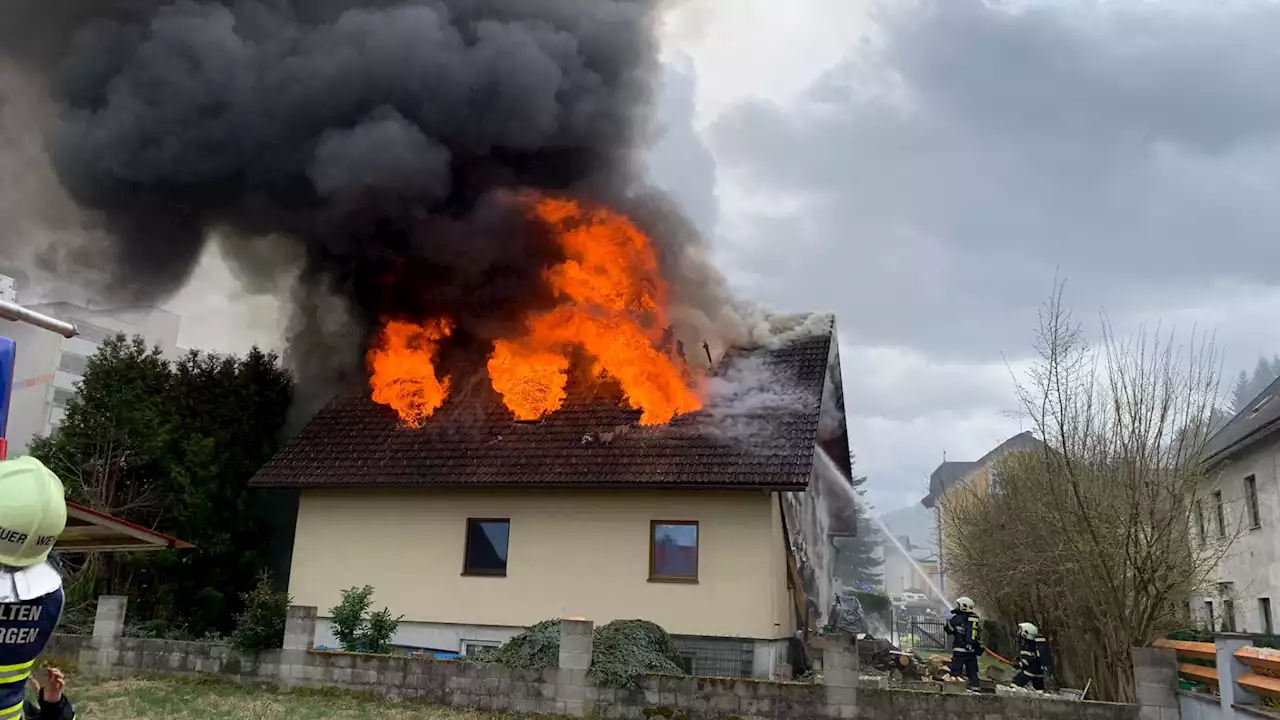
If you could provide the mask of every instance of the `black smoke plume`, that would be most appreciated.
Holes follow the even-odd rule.
[[[47,147],[59,180],[76,202],[101,214],[111,240],[91,262],[107,271],[114,300],[158,302],[185,284],[212,229],[235,240],[225,245],[242,276],[275,277],[274,254],[254,245],[260,237],[285,238],[304,247],[305,267],[295,293],[288,358],[303,384],[333,381],[334,369],[356,369],[369,333],[380,317],[448,315],[459,324],[459,336],[481,342],[503,333],[544,300],[540,271],[555,259],[555,247],[525,220],[513,195],[526,188],[564,192],[653,216],[655,229],[672,222],[636,174],[635,149],[646,140],[657,65],[653,23],[656,0],[176,0],[8,0],[0,52],[46,76],[62,110]],[[661,255],[677,274],[690,272],[682,247],[698,241],[693,233],[658,233]],[[354,324],[332,322],[334,295],[347,301]]]

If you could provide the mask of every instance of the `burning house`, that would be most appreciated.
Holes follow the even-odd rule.
[[[700,409],[657,419],[634,401],[616,377],[569,370],[555,411],[523,420],[502,391],[508,386],[483,367],[448,381],[448,394],[426,418],[378,402],[379,379],[339,394],[255,477],[253,485],[301,490],[289,590],[296,602],[330,609],[344,588],[369,584],[401,622],[394,642],[401,647],[467,653],[477,647],[500,643],[530,624],[552,617],[586,617],[600,624],[620,617],[654,620],[676,636],[700,672],[772,677],[797,631],[823,623],[831,588],[826,558],[831,536],[851,531],[849,497],[829,483],[846,481],[814,464],[821,452],[847,459],[847,435],[823,436],[828,424],[843,429],[839,394],[826,389],[840,378],[834,326],[828,317],[812,324],[810,330],[771,346],[735,349],[708,371],[692,397],[705,399]],[[332,646],[335,641],[322,618],[315,641]],[[747,387],[735,375],[745,371],[757,377],[761,386]]]

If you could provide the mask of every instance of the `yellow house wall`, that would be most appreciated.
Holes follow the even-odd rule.
[[[785,550],[778,495],[754,491],[507,490],[491,489],[333,490],[303,490],[300,501],[290,583],[295,604],[318,606],[323,617],[339,601],[341,589],[368,584],[375,588],[375,607],[387,606],[404,621],[509,626],[525,626],[554,617],[582,617],[600,624],[619,618],[649,619],[675,634],[773,639],[791,636],[793,615],[787,591]],[[650,520],[690,520],[699,521],[699,577],[696,585],[648,582]],[[462,576],[466,518],[511,518],[507,577]]]

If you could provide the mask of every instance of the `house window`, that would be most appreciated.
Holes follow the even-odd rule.
[[[83,376],[87,368],[87,359],[83,356],[67,352],[63,352],[60,357],[58,369],[79,376]]]
[[[1271,607],[1271,602],[1269,598],[1259,598],[1259,618],[1262,625],[1263,633],[1269,636],[1274,634],[1273,621]]]
[[[1195,503],[1195,513],[1200,545],[1205,546],[1207,539],[1207,533],[1205,516],[1202,501],[1198,500]]]
[[[1236,632],[1235,613],[1234,600],[1230,599],[1224,599],[1222,632]]]
[[[462,655],[468,657],[473,656],[476,652],[486,648],[496,648],[501,646],[501,643],[493,641],[462,640]]]
[[[1225,512],[1222,493],[1220,490],[1213,493],[1214,504],[1217,534],[1220,539],[1226,536]]]
[[[1256,478],[1253,474],[1245,478],[1244,483],[1248,515],[1251,528],[1255,528],[1260,527],[1260,517],[1257,492]]]
[[[698,523],[687,521],[651,521],[650,562],[650,581],[696,582],[698,577]]]
[[[509,519],[478,519],[468,518],[467,523],[467,531],[463,575],[474,575],[505,576],[507,569],[510,523]]]
[[[53,405],[56,407],[64,407],[75,395],[75,391],[59,388],[55,388],[53,395]]]
[[[1204,603],[1205,613],[1207,618],[1209,631],[1213,631],[1216,627],[1215,620],[1214,606],[1212,601],[1205,601]]]

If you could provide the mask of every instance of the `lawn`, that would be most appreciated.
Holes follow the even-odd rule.
[[[282,692],[271,688],[204,682],[135,679],[81,684],[72,678],[67,689],[67,696],[75,703],[78,720],[298,720],[320,718],[343,720],[362,718],[385,720],[500,720],[507,716],[487,712],[430,706],[419,703],[397,703],[344,693],[315,691]]]

